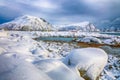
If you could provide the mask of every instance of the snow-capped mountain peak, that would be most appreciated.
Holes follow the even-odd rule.
[[[27,31],[25,30],[31,31],[35,31],[35,30],[39,31],[37,30],[41,31],[45,31],[52,30],[52,25],[47,22],[47,21],[42,18],[40,18],[28,15],[24,15],[24,16],[19,17],[15,19],[12,21],[5,23],[1,25],[0,24],[0,28],[6,29],[9,30],[24,30]]]

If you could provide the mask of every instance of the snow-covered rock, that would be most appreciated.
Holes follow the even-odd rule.
[[[61,24],[59,30],[64,31],[73,31],[71,30],[81,31],[94,32],[98,31],[97,32],[100,30],[98,29],[91,23],[87,21],[85,22],[78,23],[74,24],[62,25]]]
[[[45,60],[41,60],[33,63],[39,68],[37,69],[39,69],[46,73],[47,75],[48,73],[48,77],[49,76],[54,80],[84,80],[84,79],[77,75],[64,64],[60,61],[58,60],[51,59],[47,59]]]
[[[76,49],[71,51],[69,55],[65,58],[64,63],[68,65],[68,66],[72,66],[75,67],[75,68],[78,74],[80,71],[81,76],[86,79],[95,80],[96,80],[97,76],[98,78],[100,74],[104,68],[107,63],[108,56],[107,55],[102,49],[96,48],[86,48],[82,49]]]
[[[4,29],[7,30],[5,29],[10,30],[15,30],[22,31],[20,30],[25,31],[48,31],[52,30],[52,25],[50,24],[45,20],[41,18],[34,17],[34,16],[25,15],[21,17],[19,17],[17,18],[12,21],[5,23],[4,23],[0,25],[0,29]]]
[[[79,40],[78,41],[90,43],[96,43],[101,44],[103,42],[101,40],[95,37],[85,37]]]
[[[108,45],[115,44],[120,44],[120,38],[113,37],[113,38],[103,40],[104,45],[105,44],[110,44]]]

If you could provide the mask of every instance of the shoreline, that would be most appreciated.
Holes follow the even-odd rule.
[[[105,44],[101,44],[91,43],[79,42],[78,41],[78,45],[84,47],[97,47],[98,48],[102,46],[108,46],[116,48],[120,48],[120,44],[113,45]]]

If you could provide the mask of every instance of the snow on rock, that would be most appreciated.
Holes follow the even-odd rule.
[[[23,16],[19,17],[14,20],[0,25],[0,29],[11,30],[16,30],[21,31],[19,30],[28,31],[48,31],[52,30],[52,25],[50,24],[45,20],[41,18],[34,17],[34,16],[25,15]]]
[[[19,58],[20,56],[16,54],[14,55],[12,55],[8,53],[5,54],[0,56],[0,80],[51,80],[47,75],[38,69],[32,64],[25,61]]]
[[[79,40],[78,41],[90,43],[96,43],[101,44],[103,42],[101,40],[95,37],[85,37]]]
[[[41,60],[33,63],[39,68],[37,69],[39,69],[46,73],[47,75],[48,73],[48,77],[49,76],[54,80],[84,80],[84,79],[77,75],[64,64],[60,61],[52,59],[48,59],[44,60]]]
[[[51,42],[47,41],[49,42],[39,41],[40,44],[43,45],[44,48],[50,52],[48,55],[50,58],[55,58],[64,57],[70,53],[68,52],[75,48],[77,48],[79,47],[75,45],[77,44],[69,43],[67,43],[63,42],[65,43],[57,42]]]
[[[96,80],[96,79],[100,74],[104,68],[107,63],[108,56],[107,55],[102,49],[96,48],[86,48],[82,49],[76,49],[71,51],[69,55],[65,58],[64,63],[70,66],[76,67],[76,69],[80,72],[82,77],[86,79],[95,80]]]

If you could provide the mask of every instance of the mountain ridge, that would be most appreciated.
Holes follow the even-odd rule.
[[[93,25],[95,24],[93,24],[88,21],[83,21],[85,22],[81,22],[72,24],[60,25],[59,29],[57,30],[64,31],[70,31],[74,30],[79,31],[85,31],[86,33],[86,31],[90,32],[99,31],[99,29],[98,29]]]

